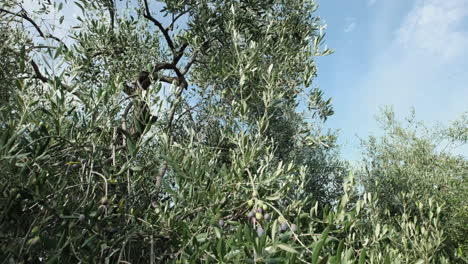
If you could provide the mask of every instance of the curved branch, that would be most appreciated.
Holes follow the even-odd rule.
[[[145,10],[145,12],[144,17],[148,19],[156,25],[160,30],[163,34],[169,47],[174,55],[175,57],[175,50],[173,42],[169,34],[168,30],[166,30],[162,24],[156,19],[151,15],[149,7],[148,2],[147,0],[144,0]]]
[[[46,83],[50,80],[49,79],[43,75],[40,71],[39,67],[38,66],[35,62],[35,61],[31,59],[31,64],[36,75],[36,79],[37,78],[43,82]]]
[[[188,87],[188,84],[183,73],[180,71],[178,67],[173,64],[169,63],[162,63],[160,64],[156,64],[153,68],[153,72],[158,72],[162,70],[172,70],[176,73],[177,77],[178,85],[180,85],[184,89]]]
[[[54,40],[60,43],[65,46],[66,49],[69,49],[68,48],[64,42],[62,40],[55,36],[49,33],[45,34],[44,33],[39,26],[33,19],[28,16],[26,11],[23,9],[21,9],[21,11],[16,13],[2,8],[0,8],[0,12],[2,12],[13,15],[14,16],[22,18],[26,20],[31,23],[38,33],[42,38],[47,39],[49,38]]]
[[[184,73],[184,75],[188,72],[195,61],[196,59],[197,53],[195,53],[192,57],[191,59],[187,64],[182,72],[183,75]]]
[[[164,82],[170,84],[171,84],[178,81],[178,79],[176,77],[162,76],[160,78],[159,76],[159,81]]]
[[[30,62],[35,74],[35,77],[44,83],[52,82],[52,80],[51,80],[42,74],[36,62],[32,59],[31,58]],[[69,92],[81,99],[81,93],[77,91],[74,91],[74,89],[66,84],[62,83],[61,84],[62,88],[63,87]]]

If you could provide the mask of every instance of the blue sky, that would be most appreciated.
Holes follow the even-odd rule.
[[[317,13],[327,23],[325,42],[336,53],[317,59],[318,77],[315,82],[329,96],[333,98],[335,113],[328,121],[328,127],[341,129],[339,142],[342,146],[342,153],[345,158],[351,160],[358,160],[360,152],[358,136],[364,138],[371,134],[378,134],[380,130],[375,118],[380,106],[393,105],[398,117],[403,118],[410,113],[411,107],[415,108],[417,118],[431,124],[438,122],[445,124],[457,118],[468,109],[468,0],[352,0],[348,1],[332,0],[317,1],[320,6]],[[456,150],[468,158],[468,148]]]

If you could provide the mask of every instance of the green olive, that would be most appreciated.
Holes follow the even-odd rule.
[[[39,232],[40,229],[39,226],[35,226],[31,231],[32,234],[34,234],[38,232]]]
[[[260,213],[258,211],[255,215],[255,217],[257,220],[261,220],[263,217],[264,216]]]
[[[37,236],[31,239],[29,239],[27,243],[30,245],[34,245],[38,243],[40,240],[40,238],[41,237]]]

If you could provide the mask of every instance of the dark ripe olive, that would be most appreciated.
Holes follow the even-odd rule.
[[[286,222],[282,222],[280,226],[280,232],[285,232],[288,228],[288,226]]]
[[[269,215],[268,213],[264,215],[264,219],[267,221],[270,220],[271,217],[270,214]]]
[[[252,217],[251,220],[252,224],[255,224],[257,221],[258,220],[254,217]]]
[[[225,224],[224,220],[222,219],[220,219],[218,223],[220,227],[223,227]]]
[[[250,218],[254,217],[255,213],[253,210],[249,212],[248,217]]]
[[[79,221],[82,223],[84,223],[86,218],[85,215],[81,214],[79,216]]]
[[[257,233],[260,238],[264,233],[264,230],[259,224],[256,230]]]

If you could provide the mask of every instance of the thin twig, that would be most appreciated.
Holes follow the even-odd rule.
[[[107,180],[103,174],[102,176],[102,174],[92,170],[90,172],[93,174],[100,176],[103,180],[104,182],[104,190],[105,194],[104,197],[108,198],[108,185]]]
[[[160,189],[162,182],[162,180],[166,172],[168,166],[166,161],[160,169],[159,173],[156,178],[156,184],[155,182],[156,191],[156,195],[155,193],[156,198],[158,197]]]
[[[131,101],[127,106],[123,114],[122,119],[122,129],[126,131],[127,129],[127,117],[130,110],[133,105],[133,101]],[[126,146],[126,138],[125,134],[122,134],[123,139],[122,141],[122,145],[125,146]]]
[[[168,30],[173,30],[174,28],[175,23],[180,17],[184,15],[190,11],[190,9],[186,9],[188,10],[183,11],[180,13],[174,18],[173,18],[171,23],[166,29],[166,30],[170,31]]]
[[[16,13],[2,8],[0,8],[0,12],[2,12],[10,14],[24,19],[31,23],[38,33],[42,38],[47,39],[49,38],[55,40],[60,43],[63,44],[68,50],[68,48],[62,40],[55,36],[49,33],[48,34],[44,34],[44,33],[39,26],[33,19],[28,16],[26,11],[22,8],[19,12]]]
[[[192,58],[187,64],[182,72],[183,75],[184,73],[184,75],[188,72],[195,61],[197,53],[195,53],[192,57]]]
[[[116,147],[117,129],[117,127],[114,127],[113,133],[112,148],[112,164],[115,168],[116,163],[115,159]]]
[[[51,80],[42,74],[36,62],[32,59],[31,58],[30,62],[33,68],[34,72],[36,76],[35,77],[44,83],[52,82],[52,80]],[[62,83],[61,82],[61,86],[65,88],[66,90],[79,98],[81,98],[82,94],[78,91],[74,91],[74,89],[66,84]]]

